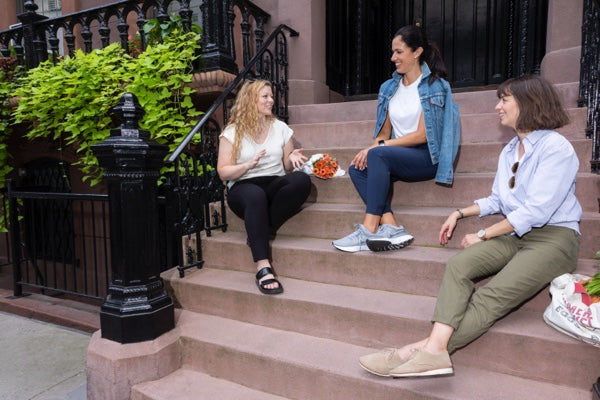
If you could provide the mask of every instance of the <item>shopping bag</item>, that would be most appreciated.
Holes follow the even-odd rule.
[[[563,274],[552,281],[550,287],[550,293],[552,297],[551,303],[546,309],[543,315],[545,322],[559,331],[565,334],[597,347],[600,347],[600,303],[593,303],[591,297],[580,282],[590,278],[585,276],[576,274]]]

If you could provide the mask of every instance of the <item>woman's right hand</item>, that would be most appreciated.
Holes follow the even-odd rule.
[[[350,165],[353,165],[356,169],[360,170],[364,170],[367,166],[367,154],[371,147],[367,147],[356,154],[352,161],[351,161]]]
[[[220,177],[223,181],[236,180],[242,176],[252,168],[256,167],[262,158],[267,153],[264,149],[256,153],[252,159],[243,163],[238,164],[231,160],[233,148],[232,144],[226,138],[222,137],[220,140],[218,160],[217,163],[217,171]]]
[[[446,245],[449,241],[456,226],[457,222],[457,218],[454,211],[446,220],[443,224],[440,230],[439,237],[439,241],[441,245]]]
[[[248,160],[248,170],[253,168],[257,166],[260,161],[261,158],[266,154],[266,150],[264,149],[255,154],[257,155],[255,155],[249,162]]]

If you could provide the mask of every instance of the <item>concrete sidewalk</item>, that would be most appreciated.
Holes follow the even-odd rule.
[[[86,354],[91,335],[84,332],[3,312],[0,311],[0,400],[86,400]]]

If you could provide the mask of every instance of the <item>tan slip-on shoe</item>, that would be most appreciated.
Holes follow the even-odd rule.
[[[378,352],[363,356],[359,358],[359,363],[363,369],[371,373],[379,376],[388,377],[390,376],[390,371],[407,361],[398,354],[398,350],[394,348],[387,348]]]
[[[426,376],[445,375],[453,373],[453,367],[448,352],[446,352],[439,354],[433,354],[421,349],[415,351],[412,357],[404,363],[390,371],[389,375],[393,377],[411,377]]]

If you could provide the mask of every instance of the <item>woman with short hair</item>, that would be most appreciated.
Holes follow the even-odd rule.
[[[496,89],[499,101],[495,108],[503,125],[513,129],[516,135],[502,150],[490,195],[452,213],[442,225],[438,238],[442,245],[447,244],[459,219],[478,215],[503,214],[505,218],[499,222],[465,235],[461,242],[463,250],[448,261],[433,315],[433,327],[427,338],[398,349],[389,349],[360,358],[360,365],[373,374],[395,377],[428,376],[453,373],[453,368],[449,354],[474,340],[484,333],[498,320],[542,290],[556,277],[574,270],[577,262],[580,236],[579,225],[582,209],[575,195],[575,183],[579,164],[577,156],[570,142],[555,130],[567,124],[569,119],[552,84],[537,76],[525,76],[507,80]],[[474,291],[474,282],[492,276],[490,281]]]

